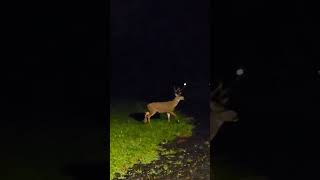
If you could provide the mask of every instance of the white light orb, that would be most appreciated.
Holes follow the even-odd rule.
[[[244,70],[242,68],[238,68],[240,69],[237,69],[236,73],[239,77],[240,76],[244,74]]]
[[[184,83],[184,86],[186,86],[186,83]]]

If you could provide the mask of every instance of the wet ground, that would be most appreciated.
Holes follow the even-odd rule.
[[[188,138],[184,137],[179,137],[174,141],[170,143],[161,145],[161,150],[159,150],[160,158],[157,160],[149,164],[137,164],[128,170],[127,174],[123,177],[116,176],[113,180],[126,179],[137,179],[141,180],[146,179],[178,179],[185,180],[189,179],[208,180],[210,179],[210,143],[206,140],[208,140],[208,133],[207,128],[204,124],[200,124],[199,121],[194,120],[195,128],[192,136]]]

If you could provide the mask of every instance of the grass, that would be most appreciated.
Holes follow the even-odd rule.
[[[112,103],[110,110],[110,179],[114,178],[115,173],[119,173],[121,176],[125,174],[127,170],[135,164],[140,162],[146,164],[158,159],[161,149],[160,144],[169,142],[173,140],[178,136],[191,136],[193,126],[186,121],[181,113],[177,113],[180,123],[177,123],[173,118],[169,123],[163,115],[161,119],[152,118],[150,125],[134,119],[129,116],[132,113],[141,113],[145,112],[144,103],[137,103],[133,102],[117,103]]]

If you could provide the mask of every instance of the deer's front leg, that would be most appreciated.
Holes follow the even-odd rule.
[[[170,114],[172,114],[175,118],[175,120],[176,118],[178,123],[179,121],[179,119],[178,119],[176,114],[174,112],[170,112]]]
[[[168,122],[170,122],[170,113],[166,113],[168,118]]]

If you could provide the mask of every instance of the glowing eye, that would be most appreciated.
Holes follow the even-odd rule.
[[[184,86],[186,86],[186,83],[184,83]]]

